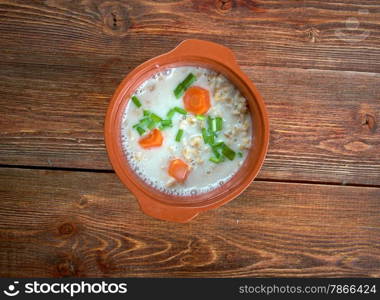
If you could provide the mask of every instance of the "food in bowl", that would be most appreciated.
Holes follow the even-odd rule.
[[[121,133],[123,149],[129,164],[136,174],[149,185],[165,193],[182,196],[196,195],[214,190],[225,183],[238,171],[248,154],[252,141],[252,122],[247,105],[247,101],[236,87],[224,76],[210,69],[193,66],[181,66],[166,69],[153,75],[139,86],[129,100],[122,117]]]

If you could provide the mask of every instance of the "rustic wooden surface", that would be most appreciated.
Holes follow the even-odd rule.
[[[255,182],[240,197],[221,208],[204,213],[188,224],[174,224],[153,219],[141,213],[134,198],[117,179],[115,174],[42,170],[8,169],[0,169],[0,189],[2,193],[2,207],[0,214],[1,240],[0,257],[7,259],[6,268],[0,268],[0,276],[17,276],[22,271],[29,276],[172,276],[280,276],[380,276],[380,200],[380,188],[349,187],[311,184],[295,184],[272,182]]]
[[[47,0],[43,1],[0,0],[0,276],[363,276],[380,276],[380,134],[380,2],[367,0],[291,1],[208,0],[160,1]],[[201,215],[190,224],[180,225],[153,220],[140,212],[133,196],[119,183],[108,162],[103,140],[103,124],[105,112],[114,89],[128,72],[142,62],[171,49],[185,38],[200,38],[222,43],[233,50],[241,67],[256,84],[267,103],[271,125],[270,150],[257,181],[240,197],[224,207]]]

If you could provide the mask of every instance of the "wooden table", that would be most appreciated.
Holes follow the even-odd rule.
[[[257,1],[241,0],[129,1],[82,1],[48,0],[44,1],[0,0],[0,276],[75,276],[200,277],[279,276],[308,277],[315,276],[380,277],[380,2],[374,0],[358,1],[351,0]],[[152,219],[141,212],[133,195],[119,182],[108,161],[103,139],[104,116],[114,90],[127,73],[145,60],[168,51],[186,38],[199,38],[224,44],[233,50],[241,67],[256,84],[266,101],[271,123],[270,147],[266,161],[256,181],[239,197],[221,208],[204,213],[188,224],[177,224]]]

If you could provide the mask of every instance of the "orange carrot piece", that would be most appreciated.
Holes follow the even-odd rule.
[[[159,147],[162,145],[163,141],[163,137],[161,131],[155,128],[156,129],[154,129],[146,135],[142,137],[139,141],[140,146],[147,149],[150,148],[155,147]]]
[[[197,115],[201,115],[205,113],[209,110],[210,106],[210,100],[209,91],[200,87],[196,86],[193,86],[188,89],[187,90],[183,98],[185,108],[187,111]]]
[[[168,170],[168,174],[176,180],[177,182],[182,183],[186,180],[189,174],[190,170],[190,168],[188,164],[182,160],[180,159],[173,159],[175,160],[171,160],[169,166]]]

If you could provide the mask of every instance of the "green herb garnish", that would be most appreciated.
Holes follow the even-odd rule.
[[[224,144],[224,142],[220,141],[222,142],[219,142],[213,145],[213,147],[218,148],[222,147]]]
[[[142,105],[140,101],[137,96],[132,96],[132,98],[131,98],[133,103],[137,106],[136,107],[140,108]]]
[[[226,145],[224,144],[223,143],[222,150],[222,154],[228,158],[230,160],[234,160],[236,154],[235,151],[234,151]]]
[[[175,113],[176,112],[174,108],[173,108],[169,110],[167,114],[168,119],[172,119]]]
[[[202,121],[206,119],[206,117],[202,115],[196,115],[196,117],[198,120],[202,120]]]
[[[209,131],[212,131],[212,127],[213,119],[211,116],[208,116],[207,119],[207,123]]]
[[[163,120],[161,121],[161,125],[165,127],[172,127],[172,120],[168,119],[170,120]]]
[[[206,128],[202,128],[202,136],[205,144],[208,144],[209,142],[209,140],[208,137],[209,139]]]
[[[174,91],[174,94],[177,99],[179,99],[193,82],[197,79],[196,78],[194,74],[191,73],[187,75],[187,77],[179,84],[178,84]]]
[[[156,122],[152,119],[147,126],[147,128],[151,130],[155,128],[156,127],[158,122]]]
[[[140,120],[139,123],[141,127],[147,126],[149,124],[150,120],[149,118],[144,118]]]
[[[218,157],[211,157],[209,160],[212,162],[217,164],[224,161],[223,157],[221,155],[220,157],[216,158]]]
[[[223,119],[220,117],[216,117],[215,119],[216,131],[221,131],[223,127]]]
[[[220,158],[221,156],[221,155],[218,150],[218,147],[214,146],[211,146],[211,148],[216,158]]]
[[[172,121],[171,119],[165,119],[160,121],[162,122],[160,123],[161,125],[159,127],[160,130],[164,130],[165,129],[173,126]]]
[[[132,126],[134,128],[140,127],[142,128],[148,125],[150,121],[150,119],[146,117],[142,119],[139,121],[140,122]]]
[[[215,137],[213,133],[211,133],[208,137],[208,141],[210,145],[213,145],[215,141]]]
[[[243,153],[242,152],[238,152],[237,154],[239,157],[243,157]]]
[[[185,115],[187,114],[187,111],[182,108],[178,107],[174,107],[175,112]]]
[[[144,134],[145,132],[146,131],[142,128],[138,126],[137,128],[136,126],[136,129],[140,136]]]
[[[161,121],[163,119],[157,115],[153,113],[152,112],[150,116],[153,121],[157,123]]]
[[[144,117],[136,124],[132,126],[132,127],[136,129],[141,136],[146,130],[147,129],[151,130],[157,127],[161,130],[172,126],[171,120],[163,120],[161,117],[154,113],[148,110],[143,110],[143,113]]]
[[[181,139],[183,135],[184,131],[181,129],[179,129],[176,135],[175,140],[176,142],[180,142]]]
[[[211,130],[212,132],[216,132],[217,130],[216,121],[215,117],[213,120],[212,118],[211,126]]]

